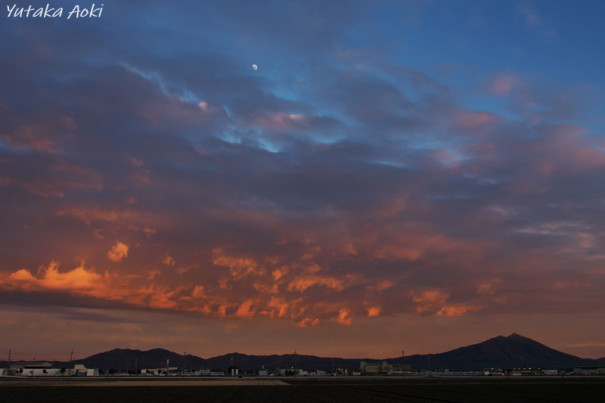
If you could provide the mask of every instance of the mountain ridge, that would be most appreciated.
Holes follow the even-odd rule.
[[[409,364],[413,370],[480,370],[484,368],[505,368],[528,367],[548,369],[566,369],[583,365],[605,365],[605,359],[585,359],[553,349],[541,343],[513,332],[509,337],[500,335],[478,343],[435,354],[417,354],[409,356],[383,359],[358,358],[322,357],[312,355],[290,354],[250,355],[235,352],[208,358],[204,358],[188,354],[180,354],[161,348],[146,350],[116,348],[71,362],[55,363],[67,367],[75,363],[104,370],[127,371],[134,371],[144,368],[158,368],[173,367],[189,369],[206,369],[224,371],[234,365],[242,370],[266,368],[300,368],[310,370],[330,370],[334,368],[347,368],[350,372],[359,368],[361,361],[372,362],[386,361],[390,364]]]

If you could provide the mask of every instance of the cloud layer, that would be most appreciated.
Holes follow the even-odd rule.
[[[586,86],[539,79],[533,74],[493,69],[473,79],[467,92],[431,71],[423,71],[384,55],[368,61],[353,35],[366,6],[311,1],[273,7],[262,24],[263,9],[241,1],[238,11],[217,5],[198,13],[207,25],[175,7],[147,7],[131,25],[109,10],[106,19],[85,25],[11,23],[3,27],[2,53],[13,55],[0,61],[3,85],[0,90],[0,205],[2,213],[0,291],[11,295],[11,304],[25,304],[36,294],[42,305],[191,313],[204,318],[289,321],[299,330],[402,315],[444,317],[603,312],[605,279],[603,247],[605,152],[602,131],[586,117],[592,105]],[[519,7],[528,29],[550,28],[531,8]]]

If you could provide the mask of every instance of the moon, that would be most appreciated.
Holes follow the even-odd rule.
[[[251,65],[252,69],[256,71],[258,69],[258,65],[257,64],[253,64]]]

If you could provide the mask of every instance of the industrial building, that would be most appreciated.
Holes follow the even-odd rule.
[[[0,370],[0,376],[15,376],[42,377],[49,376],[53,377],[62,376],[98,376],[99,372],[98,369],[89,369],[81,364],[77,364],[72,368],[54,368],[51,362],[17,362],[12,364],[7,368]]]

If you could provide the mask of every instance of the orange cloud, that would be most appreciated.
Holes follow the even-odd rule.
[[[288,284],[288,290],[290,291],[295,290],[300,292],[304,292],[307,289],[313,286],[319,285],[339,291],[342,291],[345,287],[342,281],[335,278],[319,276],[317,275],[310,275],[308,276],[301,276],[296,278]]]
[[[172,299],[170,299],[179,293],[179,289],[171,290],[167,287],[159,287],[157,288],[152,284],[148,290],[143,295],[147,294],[148,298],[148,306],[155,308],[160,308],[164,309],[173,308],[177,306],[177,302]]]
[[[66,215],[73,216],[86,223],[89,224],[93,221],[99,221],[114,222],[128,218],[132,215],[129,211],[120,211],[108,209],[92,208],[72,208],[70,209],[65,209],[57,212],[57,215]]]
[[[63,139],[72,137],[77,125],[73,118],[66,116],[61,116],[43,121],[23,124],[12,130],[3,134],[3,139],[13,146],[29,148],[47,153],[58,153],[62,151],[57,144]]]
[[[256,281],[253,285],[254,289],[266,295],[267,294],[275,294],[279,292],[279,288],[278,284],[270,284],[256,283]]]
[[[427,290],[429,291],[424,291],[419,295],[413,295],[412,300],[417,303],[416,311],[419,313],[423,313],[440,309],[444,305],[450,295],[437,290]]]
[[[59,272],[59,262],[51,262],[47,268],[42,267],[36,275],[32,275],[27,269],[22,269],[10,274],[4,281],[0,281],[1,286],[27,291],[42,290],[63,290],[72,294],[88,296],[110,300],[118,300],[133,305],[165,309],[177,307],[176,297],[183,291],[183,287],[171,288],[167,286],[157,286],[152,283],[148,285],[129,284],[137,278],[132,276],[120,276],[106,272],[102,275],[97,273],[92,269],[87,269],[82,265],[70,271]]]
[[[213,259],[213,264],[220,266],[229,268],[231,275],[235,280],[239,280],[249,275],[263,276],[266,272],[264,268],[259,267],[255,260],[251,258],[241,258],[224,255],[222,249],[216,247],[213,251],[214,258]]]
[[[20,288],[29,288],[63,290],[94,290],[103,279],[103,276],[92,271],[86,270],[83,265],[67,272],[59,273],[59,263],[53,260],[47,268],[41,268],[38,273],[38,276],[34,276],[27,269],[21,269],[13,273],[8,276],[9,283]]]
[[[374,241],[370,244],[375,245],[374,256],[379,259],[392,260],[401,260],[416,261],[424,257],[431,252],[447,253],[453,256],[464,256],[467,260],[482,256],[484,251],[489,250],[497,245],[497,241],[483,240],[468,241],[452,238],[443,234],[430,235],[419,232],[415,233],[409,233],[393,234],[390,242],[379,245]]]
[[[384,291],[392,287],[394,284],[393,282],[388,280],[384,280],[375,285],[368,286],[369,291],[370,290],[377,291],[379,292]]]
[[[493,285],[490,283],[482,283],[484,284],[480,284],[477,288],[477,294],[484,295],[493,295],[494,293]]]
[[[283,267],[281,268],[275,269],[272,271],[272,275],[274,279],[274,280],[278,280],[287,273],[288,270],[287,267]]]
[[[234,315],[235,317],[242,318],[250,319],[254,317],[255,311],[252,307],[254,303],[254,299],[249,299],[241,303]]]
[[[331,320],[340,324],[348,326],[352,324],[352,322],[351,311],[344,308],[340,308],[338,315],[335,317],[331,318]]]
[[[128,245],[125,244],[121,242],[117,242],[107,253],[107,258],[115,262],[119,262],[121,261],[128,256],[128,252],[129,248]]]
[[[319,322],[319,318],[313,318],[315,319],[309,318],[305,318],[303,319],[297,323],[297,327],[304,328],[317,326]]]
[[[276,318],[282,318],[286,317],[289,308],[289,304],[286,300],[279,298],[275,297],[271,297],[271,298],[267,305],[269,309],[265,312],[272,318],[278,317]]]
[[[375,317],[380,315],[382,308],[378,306],[374,307],[371,307],[367,308],[367,316],[370,317]]]
[[[149,227],[146,227],[142,229],[143,233],[145,233],[147,237],[151,237],[151,236],[156,234],[157,232],[158,231],[154,229]]]
[[[191,295],[192,295],[193,298],[205,298],[204,287],[203,285],[196,285],[193,290]]]
[[[416,311],[421,314],[426,313],[433,313],[438,316],[452,317],[456,316],[460,316],[470,311],[475,311],[480,309],[480,306],[459,304],[449,305],[446,303],[450,295],[437,290],[429,290],[423,292],[419,295],[413,295],[412,300],[417,303]]]
[[[479,307],[475,306],[455,305],[450,306],[445,306],[440,309],[436,314],[438,316],[442,316],[451,317],[460,316],[470,311],[474,311],[479,309]]]
[[[421,257],[423,252],[418,248],[409,248],[403,247],[396,245],[385,245],[376,251],[376,257],[382,259],[389,259],[406,260],[413,261],[417,260]]]

